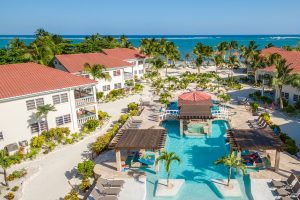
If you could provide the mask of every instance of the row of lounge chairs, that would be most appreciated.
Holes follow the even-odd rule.
[[[110,180],[99,177],[97,180],[96,185],[91,192],[91,196],[92,196],[94,200],[117,200],[120,192],[121,192],[121,188],[122,188],[125,182],[122,180]]]
[[[256,119],[252,120],[248,120],[248,124],[250,128],[258,129],[261,128],[267,128],[268,125],[267,124],[265,120],[260,116]]]
[[[300,189],[300,182],[299,182],[297,177],[293,174],[291,174],[288,178],[287,180],[272,180],[270,183],[271,186],[275,188],[276,188],[274,192],[276,196],[278,196],[280,200],[299,200],[300,198],[300,193],[298,193]]]

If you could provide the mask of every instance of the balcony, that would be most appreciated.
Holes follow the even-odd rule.
[[[124,80],[128,80],[133,79],[133,74],[131,73],[125,72],[124,75]]]
[[[96,103],[94,96],[87,96],[85,97],[80,98],[76,99],[75,98],[75,103],[76,107],[79,107],[87,105]]]
[[[96,114],[92,112],[86,110],[82,110],[84,111],[79,111],[81,112],[77,113],[78,126],[80,127],[89,120],[94,119],[96,119]]]

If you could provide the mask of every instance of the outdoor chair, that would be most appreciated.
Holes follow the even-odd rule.
[[[299,193],[296,197],[296,195],[292,195],[279,198],[281,199],[279,200],[300,200],[300,195]]]
[[[100,194],[109,195],[114,195],[118,196],[121,191],[121,188],[119,187],[112,187],[114,188],[108,187],[104,187],[99,181],[98,183],[97,181],[96,186],[99,189],[100,193]]]
[[[91,191],[91,194],[94,199],[95,200],[116,200],[119,199],[115,196],[105,196],[99,193],[96,188],[92,188],[94,189]]]
[[[258,122],[263,118],[260,116],[256,119],[252,120],[248,120],[248,123],[253,123]]]
[[[300,183],[297,181],[295,185],[290,189],[286,189],[280,188],[281,189],[276,189],[275,192],[277,196],[287,196],[293,194],[295,194],[299,191],[300,187]]]
[[[290,174],[290,175],[287,180],[279,180],[281,181],[276,180],[272,180],[271,183],[270,183],[272,187],[281,188],[288,186],[291,187],[293,182],[296,178],[294,174]]]
[[[105,187],[122,187],[124,185],[125,181],[123,180],[110,180],[99,177],[97,181],[98,182],[104,186]]]

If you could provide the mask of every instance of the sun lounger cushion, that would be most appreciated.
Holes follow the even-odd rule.
[[[275,191],[276,195],[281,196],[287,196],[291,193],[290,192],[284,189],[276,189]]]
[[[280,188],[284,187],[286,184],[285,185],[282,181],[272,180],[271,183],[272,188],[273,187]]]
[[[98,199],[96,200],[117,200],[119,199],[115,196],[104,196],[102,197],[101,197]]]
[[[119,188],[105,188],[105,189],[101,191],[100,189],[100,193],[101,192],[108,195],[118,195],[121,191],[121,189]]]

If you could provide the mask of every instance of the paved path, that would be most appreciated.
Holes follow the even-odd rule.
[[[53,152],[46,156],[42,159],[30,162],[23,163],[17,166],[11,168],[10,171],[21,168],[26,167],[40,167],[40,170],[37,175],[32,177],[25,185],[23,189],[23,198],[21,199],[28,200],[55,200],[65,196],[69,192],[71,188],[69,184],[68,185],[68,180],[76,174],[75,168],[79,162],[85,159],[88,152],[88,147],[90,143],[94,142],[97,137],[106,132],[103,130],[99,132],[86,138],[78,143],[68,146],[61,149],[56,152]],[[112,117],[111,121],[117,120],[119,117],[122,110],[126,107],[128,103],[133,102],[138,102],[143,95],[133,95],[123,99],[99,105],[99,109],[107,112]]]

